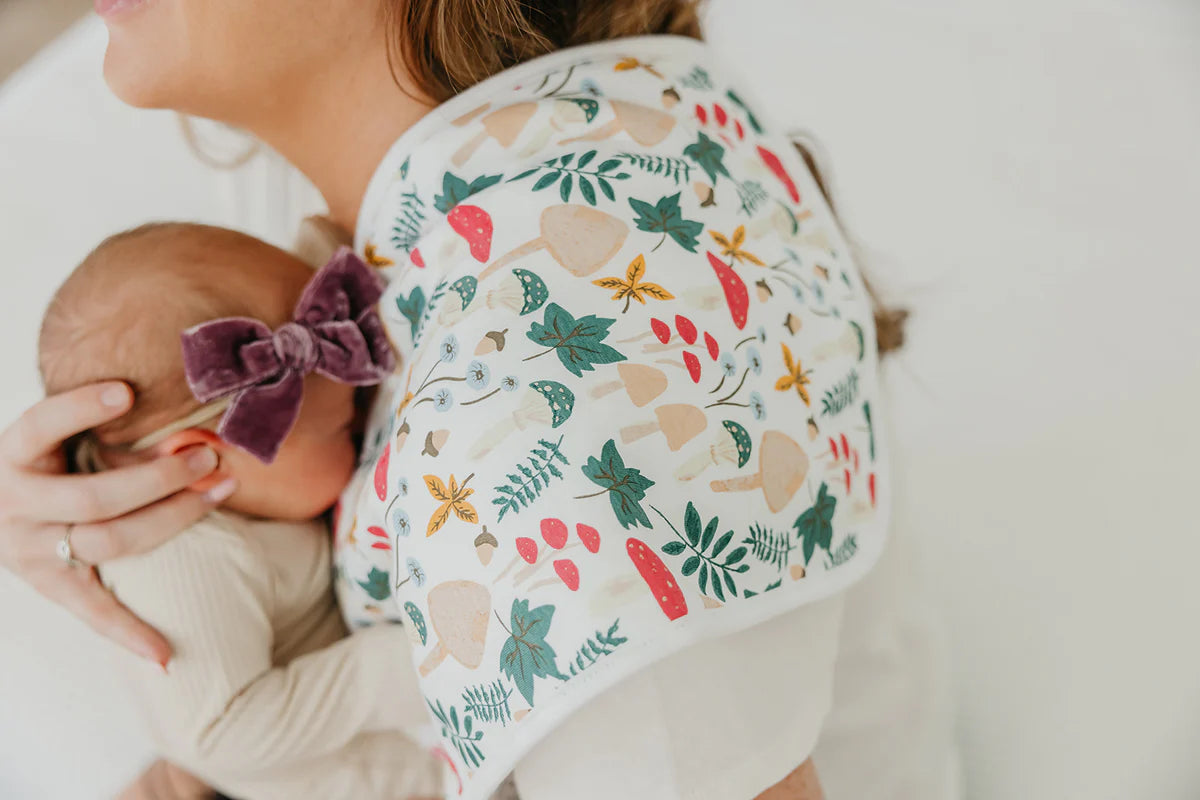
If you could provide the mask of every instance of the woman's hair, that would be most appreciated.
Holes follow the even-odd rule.
[[[388,31],[389,60],[395,69],[400,64],[419,90],[438,103],[491,76],[524,61],[565,47],[636,35],[672,34],[701,39],[699,0],[384,0],[382,6]],[[872,291],[879,353],[896,350],[903,344],[903,325],[908,312],[885,307]],[[800,149],[824,193],[822,178],[807,150]]]
[[[441,102],[488,77],[524,61],[565,47],[630,36],[650,34],[674,34],[700,38],[698,0],[384,0],[383,8],[389,32],[389,59],[402,64],[418,88],[436,102]]]

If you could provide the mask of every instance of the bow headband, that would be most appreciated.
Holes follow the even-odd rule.
[[[395,360],[381,322],[374,307],[385,287],[383,279],[345,246],[309,282],[296,305],[293,320],[273,331],[261,321],[240,317],[221,318],[194,326],[181,334],[186,379],[194,396],[204,404],[223,398],[229,403],[216,433],[223,439],[270,464],[293,426],[300,410],[304,377],[312,371],[341,383],[359,386],[377,384],[394,369]]]

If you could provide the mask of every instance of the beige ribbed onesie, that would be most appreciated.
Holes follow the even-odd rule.
[[[439,772],[427,751],[403,733],[426,722],[426,712],[417,687],[406,634],[399,626],[380,626],[348,638],[330,589],[330,545],[326,527],[318,521],[296,523],[254,519],[220,510],[149,553],[105,564],[102,577],[125,605],[168,638],[175,652],[165,675],[157,666],[123,653],[118,656],[162,754],[239,800],[314,798],[366,800],[440,794]]]

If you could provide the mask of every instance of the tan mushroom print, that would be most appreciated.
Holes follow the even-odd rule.
[[[360,471],[344,498],[336,537],[339,599],[351,625],[396,621],[411,631],[425,699],[465,798],[485,798],[527,748],[575,708],[671,651],[751,625],[841,590],[871,567],[885,539],[888,497],[872,317],[867,294],[828,207],[799,155],[726,85],[697,77],[699,44],[666,38],[596,46],[580,57],[567,50],[470,90],[405,134],[381,166],[364,203],[357,242],[391,282],[379,309],[402,361],[369,419]]]

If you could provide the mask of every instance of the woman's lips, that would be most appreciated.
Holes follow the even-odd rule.
[[[93,0],[93,6],[95,13],[104,18],[113,18],[127,13],[141,6],[146,4],[147,0]]]

